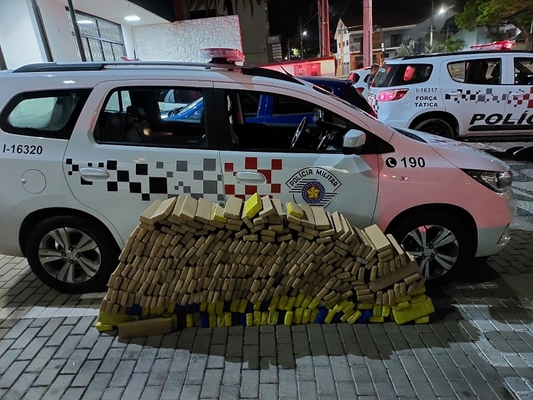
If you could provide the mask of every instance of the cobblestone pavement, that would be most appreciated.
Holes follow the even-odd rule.
[[[94,327],[102,294],[72,295],[62,294],[45,286],[30,272],[25,259],[0,256],[0,398],[5,399],[172,399],[333,399],[533,399],[533,228],[533,217],[524,207],[514,225],[512,242],[500,254],[470,266],[455,283],[430,292],[436,308],[431,324],[399,326],[391,322],[380,324],[345,324],[294,326],[237,327],[209,329],[189,329],[173,334],[137,339],[121,340],[114,334],[99,334]],[[512,168],[521,173],[532,166],[519,163]]]

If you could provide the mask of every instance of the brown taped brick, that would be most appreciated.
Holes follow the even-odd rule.
[[[423,277],[417,272],[405,278],[404,277],[404,282],[408,284],[412,284],[413,283]],[[415,265],[415,263],[412,264]]]
[[[418,271],[418,265],[415,261],[409,264],[409,265],[396,270],[370,283],[370,288],[375,292],[386,288],[417,273]]]
[[[224,210],[224,214],[223,212],[224,217],[234,219],[236,220],[241,218],[241,211],[243,204],[243,200],[236,197],[229,197],[228,202],[227,200]]]
[[[144,210],[141,214],[139,218],[140,222],[144,223],[148,225],[155,225],[153,218],[159,207],[162,202],[160,199],[156,199],[153,203],[149,205],[147,209]]]

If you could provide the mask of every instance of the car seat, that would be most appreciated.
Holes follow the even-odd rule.
[[[146,117],[146,111],[141,107],[132,105],[127,107],[126,126],[125,138],[127,142],[148,142],[150,137],[151,130],[151,126],[149,122]]]

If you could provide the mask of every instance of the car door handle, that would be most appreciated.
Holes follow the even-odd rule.
[[[509,96],[522,96],[526,93],[524,92],[519,92],[515,93],[510,93]]]
[[[106,180],[110,178],[109,174],[105,169],[89,167],[84,167],[79,170],[80,174],[84,179],[89,180]]]
[[[464,93],[459,92],[455,91],[457,92],[450,92],[449,95],[453,97],[458,97],[462,95]]]
[[[257,172],[237,172],[235,176],[238,182],[238,183],[248,185],[262,185],[266,184],[267,181],[265,176],[261,173]]]

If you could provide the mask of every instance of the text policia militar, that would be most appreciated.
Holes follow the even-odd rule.
[[[495,125],[499,124],[506,125],[533,125],[533,113],[529,114],[527,110],[518,117],[512,113],[504,114],[497,113],[489,114],[473,114],[469,124],[472,125],[479,124],[482,122],[487,125]]]

